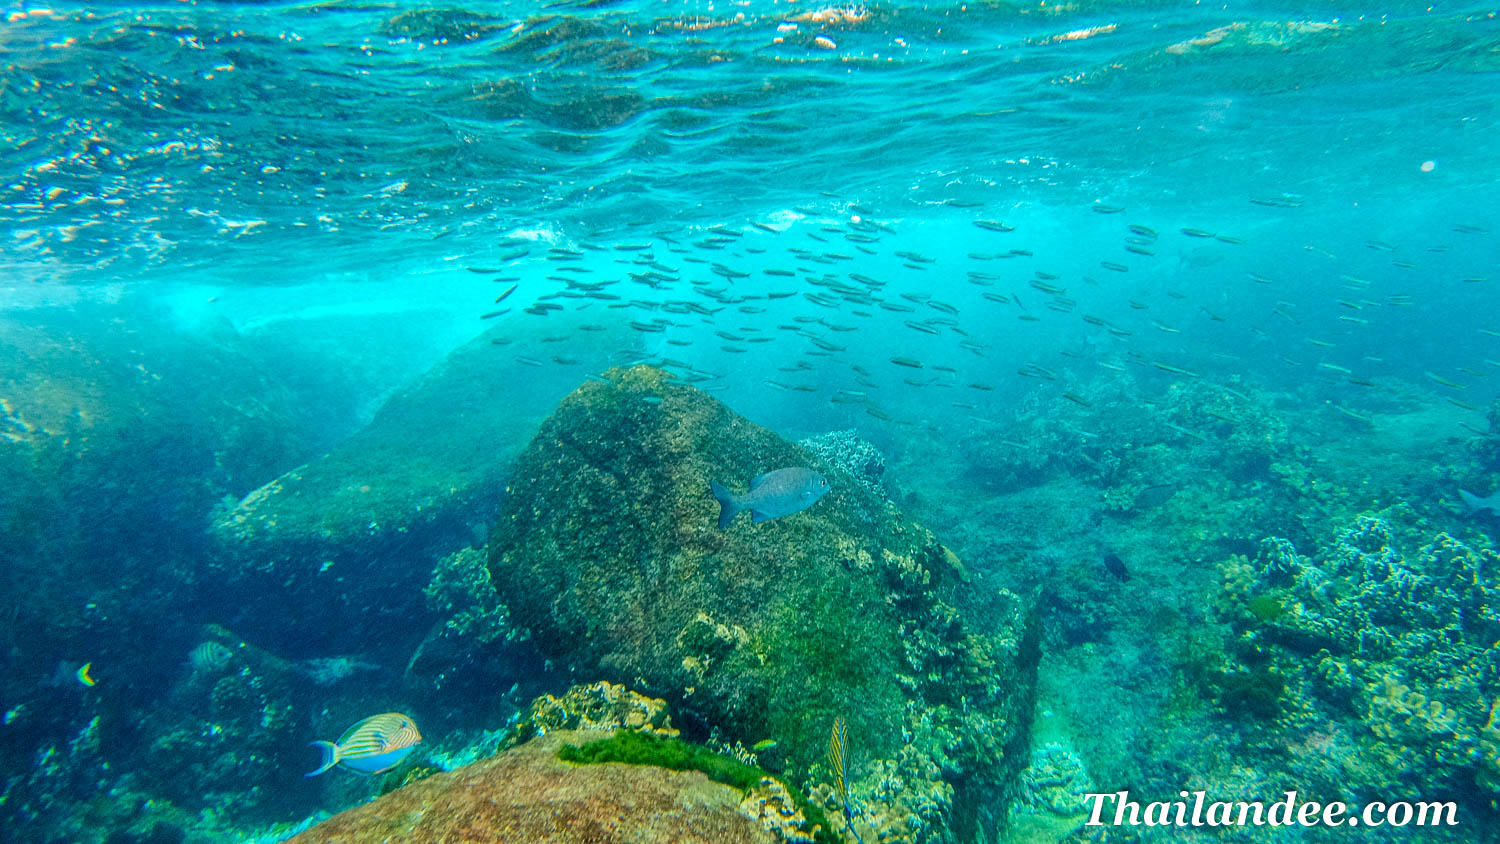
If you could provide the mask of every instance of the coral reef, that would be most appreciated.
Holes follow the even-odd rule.
[[[795,844],[811,844],[818,839],[806,830],[820,828],[805,818],[802,810],[783,782],[769,776],[761,778],[746,794],[740,805],[741,813],[760,822],[762,826],[778,840]]]
[[[298,692],[303,685],[298,667],[249,643],[220,627],[208,624],[203,630],[204,640],[222,645],[233,655],[222,670],[210,672],[186,668],[168,698],[162,700],[143,731],[148,740],[138,778],[154,794],[185,808],[199,809],[234,804],[236,816],[274,817],[292,797],[284,786],[286,772],[306,764],[304,721],[310,713]]]
[[[1087,818],[1088,806],[1085,795],[1099,790],[1089,776],[1081,759],[1072,749],[1058,742],[1048,742],[1033,749],[1030,765],[1022,772],[1018,799],[1012,807],[1007,829],[1012,841],[1055,841],[1080,829]]]
[[[895,764],[905,790],[927,803],[918,814],[907,804],[869,804],[868,814],[910,831],[902,840],[975,839],[999,824],[1013,774],[1026,760],[1010,748],[1023,737],[1037,652],[1023,603],[1006,591],[964,583],[969,575],[961,559],[841,470],[735,415],[717,401],[658,370],[643,366],[609,371],[566,397],[521,457],[489,548],[492,577],[516,587],[507,597],[512,623],[528,629],[546,656],[573,671],[630,683],[667,698],[689,722],[720,730],[725,742],[775,739],[792,782],[809,788],[828,775],[822,763],[833,717],[847,716],[856,757],[849,776],[857,800],[873,792],[880,771]],[[809,510],[756,526],[746,522],[719,531],[709,480],[750,478],[773,467],[809,465],[829,476],[834,491]]]
[[[600,681],[592,684],[571,687],[561,698],[546,694],[533,701],[528,714],[517,726],[516,735],[523,739],[560,730],[577,731],[610,731],[622,729],[672,736],[679,734],[671,725],[670,715],[665,701],[647,697],[617,684]]]
[[[859,436],[857,431],[851,429],[826,433],[799,441],[798,445],[828,464],[840,467],[853,480],[869,491],[878,495],[886,495],[881,481],[886,469],[885,458],[876,447]]]
[[[1473,783],[1494,788],[1492,708],[1500,692],[1500,672],[1492,648],[1500,634],[1500,555],[1441,533],[1415,550],[1415,532],[1397,526],[1413,522],[1410,511],[1398,509],[1356,516],[1319,560],[1301,556],[1285,539],[1267,538],[1253,562],[1241,557],[1226,563],[1219,609],[1237,635],[1228,661],[1214,683],[1221,702],[1297,750],[1286,759],[1289,770],[1332,793],[1388,799],[1411,794],[1413,783],[1433,793],[1462,793]]]
[[[0,315],[0,552],[10,586],[0,597],[0,695],[6,715],[0,751],[0,828],[22,830],[16,837],[41,836],[38,825],[114,790],[122,806],[134,799],[125,775],[137,767],[140,725],[152,723],[162,687],[190,644],[176,637],[189,632],[202,595],[203,518],[227,491],[248,489],[327,444],[333,400],[305,395],[266,376],[263,351],[224,326],[208,326],[193,336],[127,294],[108,303],[14,308]],[[64,660],[75,668],[90,662],[98,687],[85,688],[59,667]],[[77,736],[87,733],[101,738],[71,760],[63,754]],[[69,826],[59,837],[88,842],[97,834]]]
[[[428,611],[437,617],[407,663],[403,679],[409,688],[435,694],[442,691],[488,697],[490,689],[517,681],[517,663],[526,663],[520,645],[526,640],[525,632],[510,625],[508,613],[490,579],[485,548],[464,547],[439,559],[423,592]]]
[[[501,603],[489,575],[485,548],[462,548],[441,558],[435,567],[430,581],[423,591],[431,610],[445,614],[442,626],[456,636],[472,638],[475,644],[484,645],[515,634],[508,622],[506,609]]]
[[[740,811],[744,796],[739,789],[713,781],[697,770],[675,771],[648,765],[606,764],[574,765],[558,759],[559,748],[570,743],[581,744],[597,738],[599,733],[560,730],[536,738],[499,755],[451,772],[434,774],[325,821],[290,840],[303,844],[334,842],[345,844],[471,840],[526,842],[530,844],[569,844],[580,841],[680,842],[684,844],[772,844],[776,839],[759,822]]]
[[[1087,806],[1084,796],[1096,789],[1082,761],[1074,751],[1059,742],[1049,742],[1034,749],[1030,764],[1022,773],[1019,803],[1034,810],[1039,810],[1066,817],[1075,817],[1085,814]]]
[[[1100,485],[1105,509],[1124,514],[1159,507],[1197,471],[1207,470],[1232,483],[1262,483],[1275,461],[1294,456],[1287,424],[1263,393],[1248,394],[1198,381],[1179,382],[1160,392],[1155,402],[1145,403],[1136,399],[1140,388],[1132,376],[1122,375],[1116,379],[1069,386],[1087,405],[1053,394],[1032,393],[1023,398],[1013,416],[994,426],[980,426],[959,443],[970,477],[1001,493],[1038,485],[1061,474]],[[1096,409],[1097,405],[1111,408],[1107,414]]]

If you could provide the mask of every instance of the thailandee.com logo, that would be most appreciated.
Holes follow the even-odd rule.
[[[1090,811],[1087,826],[1214,827],[1237,826],[1313,826],[1382,827],[1458,825],[1456,803],[1432,801],[1371,802],[1362,807],[1352,807],[1342,802],[1300,801],[1295,791],[1286,791],[1282,799],[1267,805],[1260,801],[1208,801],[1206,791],[1178,792],[1182,800],[1141,803],[1130,800],[1128,790],[1114,793],[1092,793],[1084,795]]]

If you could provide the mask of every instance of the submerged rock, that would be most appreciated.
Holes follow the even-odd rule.
[[[612,763],[576,765],[561,761],[556,754],[565,743],[579,745],[607,736],[602,732],[560,730],[543,735],[497,756],[450,772],[436,774],[331,818],[291,840],[300,844],[381,842],[502,841],[539,844],[586,841],[679,842],[686,844],[769,844],[775,840],[759,822],[741,812],[742,791],[710,780],[699,771],[672,771],[653,766]]]
[[[266,602],[245,601],[235,606],[244,617],[235,621],[240,630],[263,624],[285,638],[314,633],[326,647],[347,651],[364,647],[390,631],[394,617],[405,623],[422,612],[423,590],[438,558],[473,541],[476,514],[487,514],[514,450],[506,447],[529,423],[515,413],[524,385],[499,382],[493,374],[494,348],[485,334],[460,349],[408,389],[391,398],[364,429],[323,456],[290,471],[252,492],[213,522],[215,580],[245,595],[265,595]]]
[[[866,841],[973,840],[991,834],[1004,813],[1016,770],[1026,762],[1024,727],[1029,724],[1036,654],[1022,602],[1011,593],[973,583],[956,555],[849,474],[738,416],[716,400],[655,368],[611,369],[566,397],[521,457],[490,546],[492,579],[503,586],[513,625],[528,628],[545,655],[579,675],[607,677],[667,698],[690,726],[719,729],[725,741],[776,741],[777,762],[811,794],[832,801],[825,758],[831,724],[840,714],[848,719],[852,756],[850,788]],[[710,480],[742,480],[787,466],[810,466],[831,479],[833,491],[808,510],[756,525],[744,519],[720,531]]]

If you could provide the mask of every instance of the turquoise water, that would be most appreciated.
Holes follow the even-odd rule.
[[[1466,816],[1459,841],[1491,835],[1500,748],[1488,712],[1500,689],[1474,605],[1447,584],[1432,543],[1445,532],[1478,561],[1495,540],[1494,512],[1463,508],[1457,490],[1500,491],[1500,96],[1500,23],[1492,7],[1426,4],[1063,2],[827,6],[754,2],[566,2],[413,9],[385,2],[7,6],[0,29],[0,419],[6,483],[0,497],[14,590],[0,604],[5,646],[0,821],[21,840],[147,840],[156,821],[199,841],[272,836],[379,791],[354,777],[303,782],[304,744],[383,709],[414,710],[437,762],[474,759],[534,696],[569,684],[520,643],[469,654],[417,648],[473,594],[433,576],[435,559],[484,536],[503,512],[494,488],[455,519],[391,537],[372,518],[360,570],[295,555],[225,561],[215,533],[255,491],[341,447],[495,411],[490,436],[462,458],[497,481],[562,396],[607,367],[652,362],[791,440],[850,428],[884,454],[886,494],[998,584],[1035,597],[1045,635],[1034,748],[1086,766],[1099,790],[1213,784],[1274,798],[1288,781],[1404,800],[1455,794]],[[1411,608],[1447,601],[1409,596],[1383,615],[1317,605],[1368,591],[1372,532],[1468,619],[1439,625]],[[219,688],[182,666],[196,644],[243,638],[304,689]],[[1307,646],[1302,610],[1409,638],[1379,654]],[[403,393],[455,352],[493,380],[434,393]],[[1457,713],[1428,730],[1395,715],[1412,693]],[[1061,841],[1073,828],[1017,816],[1009,840]],[[1325,658],[1346,659],[1359,684],[1331,687]],[[428,415],[393,423],[403,396]],[[1304,767],[1311,746],[1345,767]],[[1454,651],[1408,639],[1426,625]],[[1331,591],[1306,586],[1313,568],[1339,581]],[[1474,589],[1488,589],[1495,572],[1475,563]],[[1424,646],[1464,671],[1416,660]],[[1265,539],[1289,539],[1297,553],[1266,552]]]

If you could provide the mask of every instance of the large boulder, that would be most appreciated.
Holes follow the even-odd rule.
[[[454,352],[411,386],[391,397],[366,427],[325,454],[268,482],[222,513],[212,526],[214,579],[242,595],[263,595],[265,601],[240,601],[237,616],[226,619],[248,633],[262,628],[284,639],[317,641],[331,650],[356,650],[384,640],[392,629],[409,629],[411,618],[423,616],[423,592],[438,558],[483,538],[507,466],[519,442],[534,423],[517,412],[528,386],[495,377],[495,346],[483,335]],[[280,611],[285,605],[301,608],[297,613]]]
[[[423,779],[323,822],[291,840],[297,844],[381,844],[385,842],[496,841],[542,844],[588,841],[675,842],[682,844],[769,844],[776,840],[761,824],[741,811],[742,793],[736,788],[712,781],[699,771],[673,771],[651,766],[614,763],[571,765],[556,756],[563,743],[584,744],[608,734],[566,730],[553,732],[478,763]]]
[[[958,557],[873,490],[659,369],[641,366],[611,370],[564,399],[521,457],[490,545],[490,568],[517,625],[528,629],[545,655],[581,676],[607,678],[668,699],[690,728],[726,744],[777,743],[761,751],[759,764],[783,771],[831,809],[836,808],[825,758],[832,724],[838,715],[848,719],[851,750],[850,789],[864,840],[909,841],[990,839],[1005,811],[1016,772],[1024,764],[1038,648],[1027,609],[1016,596],[971,577]],[[740,490],[755,475],[786,466],[813,466],[831,480],[833,491],[807,511],[758,524],[743,516],[721,531],[710,480]]]

